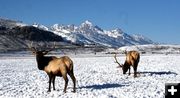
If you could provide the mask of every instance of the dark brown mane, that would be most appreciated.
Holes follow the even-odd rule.
[[[44,70],[45,66],[47,66],[50,61],[54,59],[53,58],[52,56],[46,57],[42,56],[44,57],[36,57],[38,68],[40,70]]]

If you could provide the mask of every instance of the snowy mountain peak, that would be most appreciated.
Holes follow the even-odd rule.
[[[54,31],[61,31],[63,27],[63,26],[58,25],[60,24],[54,24],[55,25],[51,26],[51,29]]]
[[[143,43],[144,40],[145,42],[145,40],[153,44],[154,42],[146,37],[142,35],[138,34],[133,34],[132,36],[135,40]]]
[[[88,20],[87,20],[81,24],[80,27],[83,28],[89,28],[89,29],[93,27],[93,24]]]
[[[77,44],[81,44],[85,45],[88,44],[92,44],[97,43],[95,44],[109,47],[118,47],[126,45],[130,45],[147,44],[152,44],[153,42],[147,38],[142,36],[143,35],[129,35],[125,33],[120,29],[119,28],[112,30],[104,30],[98,26],[97,25],[93,25],[93,23],[88,20],[87,20],[80,25],[81,26],[76,26],[72,24],[68,25],[55,24],[48,29],[45,28],[46,27],[42,25],[38,25],[36,24],[35,26],[42,29],[49,30],[62,37],[63,37],[64,40],[70,41]]]
[[[116,32],[120,34],[124,33],[123,32],[121,29],[117,28],[114,30],[112,30],[112,32]]]
[[[34,27],[42,29],[48,31],[49,29],[49,28],[43,25],[37,23],[33,23],[32,27],[33,25]]]
[[[51,27],[55,27],[55,28],[59,27],[59,24],[55,24]]]
[[[86,24],[92,26],[93,26],[92,22],[91,22],[88,20],[87,20],[82,24]]]

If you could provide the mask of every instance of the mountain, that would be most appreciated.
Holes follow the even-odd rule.
[[[98,26],[96,24],[95,26],[89,21],[87,20],[80,25],[81,26],[76,26],[72,24],[73,25],[63,25],[55,24],[48,29],[49,30],[60,36],[62,36],[64,40],[66,40],[71,41],[71,42],[85,45],[92,44],[101,45],[109,47],[118,47],[128,45],[153,44],[154,42],[147,38],[141,35],[128,35],[128,34],[123,32],[122,30],[118,28],[113,30],[104,30]]]
[[[27,26],[19,27],[19,26],[11,28],[6,28],[2,26],[0,26],[1,27],[0,32],[0,44],[1,48],[0,50],[20,50],[28,47],[28,44],[30,44],[30,42],[41,42],[45,43],[56,42],[63,42],[63,41],[62,37],[58,36],[53,33],[49,31],[47,31],[40,29],[37,28],[32,26]]]
[[[32,26],[43,30],[48,31],[49,30],[48,27],[45,26],[37,23],[34,23]]]
[[[96,46],[111,47],[118,47],[128,45],[150,44],[154,43],[154,42],[147,38],[141,35],[129,35],[118,28],[113,30],[105,30],[96,25],[94,25],[89,21],[88,20],[82,23],[78,26],[74,25],[75,24],[67,25],[55,24],[51,27],[47,27],[41,24],[34,23],[33,25],[29,25],[21,22],[22,21],[17,21],[8,19],[4,19],[0,18],[0,46],[1,46],[0,50],[5,50],[3,51],[10,50],[15,50],[27,48],[29,42],[33,41],[33,42],[37,43],[41,42],[46,43],[50,43],[54,41],[56,41],[65,46],[72,45],[78,45],[91,46],[98,47]]]
[[[0,18],[0,26],[3,27],[12,28],[18,26],[27,26],[27,24],[23,23],[20,21],[12,20],[10,19]]]
[[[0,19],[0,52],[3,52],[13,50],[23,50],[27,49],[29,44],[32,42],[34,42],[35,46],[40,46],[39,44],[43,45],[47,44],[52,44],[52,42],[58,42],[59,45],[61,43],[59,42],[64,42],[63,38],[62,37],[57,35],[52,32],[46,30],[40,29],[36,27],[24,24],[18,21],[11,20],[5,19]]]

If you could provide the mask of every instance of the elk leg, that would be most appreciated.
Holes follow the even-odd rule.
[[[76,79],[73,72],[70,72],[69,75],[70,76],[72,80],[74,85],[73,87],[73,91],[75,94],[76,90]]]
[[[63,77],[65,81],[64,91],[62,92],[66,93],[66,89],[68,84],[68,79],[66,74],[64,75],[63,76]]]
[[[129,76],[130,74],[130,70],[131,68],[129,66]]]
[[[51,92],[51,87],[52,75],[49,74],[48,77],[49,75],[49,87],[48,92]]]
[[[134,77],[137,77],[137,66],[134,66]]]
[[[53,90],[55,90],[55,77],[57,76],[53,76],[53,81],[52,79],[53,85]]]

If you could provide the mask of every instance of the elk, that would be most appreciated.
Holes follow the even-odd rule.
[[[116,53],[114,57],[115,59],[115,63],[116,63],[120,66],[118,67],[122,67],[123,73],[123,74],[127,74],[126,73],[129,69],[129,76],[130,74],[130,66],[132,66],[134,70],[134,77],[137,77],[137,67],[139,62],[140,56],[139,52],[135,51],[131,51],[127,52],[125,51],[126,56],[126,60],[125,60],[124,64],[120,64],[117,60],[116,55],[117,55]]]
[[[66,89],[68,84],[68,80],[67,75],[68,74],[72,80],[74,85],[73,88],[73,92],[76,92],[76,79],[73,72],[73,61],[67,56],[63,56],[59,58],[54,56],[44,56],[53,49],[49,50],[43,50],[39,51],[34,47],[30,47],[30,49],[35,56],[36,56],[36,60],[37,64],[39,70],[42,70],[46,72],[49,78],[49,87],[48,92],[51,92],[51,81],[53,84],[53,90],[55,90],[55,80],[56,76],[59,76],[64,78],[65,82],[65,84],[63,92],[66,93]]]

